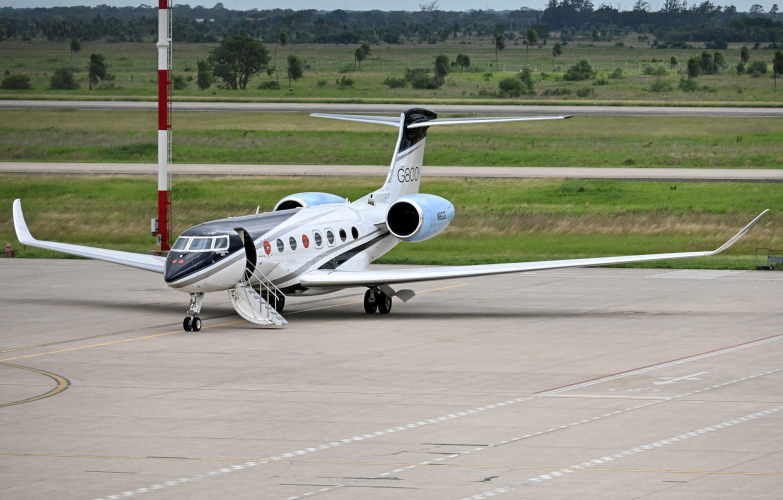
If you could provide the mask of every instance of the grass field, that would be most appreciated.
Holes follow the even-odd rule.
[[[609,117],[578,116],[571,120],[528,123],[481,125],[439,129],[429,135],[424,165],[505,166],[554,166],[736,168],[780,168],[783,163],[783,146],[779,118]],[[312,118],[304,114],[274,113],[174,112],[174,163],[331,164],[385,165],[389,163],[396,135],[387,127]],[[64,110],[0,110],[0,158],[6,161],[157,162],[157,114],[150,111],[99,111],[68,109]]]
[[[753,269],[755,247],[783,248],[783,237],[779,230],[783,217],[783,201],[778,184],[748,183],[692,183],[543,180],[424,179],[421,191],[446,197],[454,203],[458,215],[443,235],[417,244],[400,243],[382,262],[429,264],[469,264],[715,249],[765,208],[773,211],[740,242],[723,255],[711,258],[682,260],[651,264],[656,266]],[[37,249],[21,248],[13,232],[11,205],[14,198],[21,198],[30,229],[37,238],[138,252],[151,251],[155,239],[149,235],[149,218],[156,216],[156,179],[150,176],[29,176],[2,174],[0,177],[0,243],[11,242],[20,257],[51,257],[59,255]],[[300,191],[324,191],[355,199],[378,187],[378,178],[208,178],[189,177],[175,179],[173,210],[175,234],[206,220],[254,212],[257,206],[268,211],[281,197]]]
[[[721,75],[698,77],[699,91],[683,92],[678,87],[680,75],[688,58],[703,51],[703,44],[694,41],[692,49],[655,49],[629,35],[621,48],[612,43],[573,41],[564,46],[564,53],[553,62],[550,51],[555,41],[529,51],[529,65],[535,74],[536,95],[518,99],[496,99],[499,79],[511,76],[526,65],[525,48],[519,41],[510,42],[495,62],[495,52],[490,38],[472,38],[435,44],[375,45],[371,57],[354,71],[353,45],[306,44],[286,46],[278,51],[278,64],[283,66],[289,52],[306,61],[305,77],[289,89],[284,67],[279,68],[281,90],[258,90],[258,85],[269,78],[265,73],[252,79],[246,90],[240,92],[214,87],[199,92],[193,79],[187,80],[187,89],[174,92],[176,98],[197,99],[312,100],[316,99],[356,101],[374,99],[402,102],[430,102],[434,99],[511,102],[552,101],[594,102],[601,101],[704,104],[715,103],[782,105],[783,92],[774,93],[771,73],[760,78],[735,75],[741,44],[733,44],[721,51],[730,66]],[[153,98],[157,93],[157,50],[154,44],[84,42],[81,52],[74,55],[72,67],[76,69],[81,88],[75,91],[48,91],[49,79],[57,66],[71,66],[69,43],[4,41],[0,57],[0,71],[30,75],[34,89],[29,91],[0,91],[0,97],[44,97]],[[382,83],[388,77],[402,77],[406,68],[431,68],[434,57],[443,52],[454,62],[458,53],[469,54],[474,67],[464,73],[455,69],[439,90],[391,89]],[[214,45],[177,43],[175,38],[173,64],[175,75],[194,78],[197,61],[206,58]],[[588,59],[599,77],[606,77],[616,69],[623,69],[624,79],[605,79],[606,85],[594,85],[595,79],[583,82],[563,82],[562,76],[569,66],[583,58]],[[104,54],[113,78],[89,92],[85,69],[91,53]],[[651,92],[651,84],[658,78],[644,74],[644,68],[655,60],[666,66],[667,74],[660,78],[673,87],[669,92]],[[773,51],[754,50],[751,58],[765,61],[771,66]],[[355,81],[351,87],[343,87],[335,83],[344,76]],[[672,69],[668,62],[673,55],[680,63]],[[576,96],[579,88],[588,93],[581,97]],[[486,80],[484,73],[493,73]]]

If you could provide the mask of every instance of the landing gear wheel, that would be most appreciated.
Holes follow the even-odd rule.
[[[365,294],[364,299],[364,309],[367,314],[374,314],[378,308],[378,303],[376,295],[374,290],[368,289]]]
[[[190,317],[185,317],[183,323],[183,329],[186,331],[192,331],[192,318]]]
[[[389,314],[391,310],[392,306],[392,297],[388,296],[382,292],[378,292],[376,299],[378,304],[378,309],[381,314]]]
[[[195,316],[192,320],[191,324],[192,328],[192,331],[196,332],[200,331],[202,326],[202,322],[200,318]]]

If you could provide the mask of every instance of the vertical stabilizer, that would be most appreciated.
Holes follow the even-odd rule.
[[[426,122],[438,118],[436,113],[424,108],[411,107],[404,110],[400,118],[401,124],[397,144],[388,174],[384,186],[370,195],[379,203],[389,203],[403,196],[418,193],[422,172],[422,167],[427,127],[408,128],[410,124]]]

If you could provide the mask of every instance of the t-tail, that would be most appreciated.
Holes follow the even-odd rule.
[[[487,117],[452,118],[438,119],[437,113],[422,107],[409,107],[404,110],[399,118],[381,116],[359,115],[340,115],[315,113],[310,116],[393,126],[399,128],[399,136],[384,186],[364,198],[370,198],[379,203],[390,203],[403,196],[418,193],[423,171],[423,161],[427,130],[433,126],[458,125],[520,121],[545,120],[571,118],[569,116]]]

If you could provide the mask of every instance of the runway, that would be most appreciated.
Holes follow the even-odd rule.
[[[733,182],[783,182],[783,169],[655,168],[546,167],[426,166],[424,171],[427,177],[523,178],[600,179],[613,180]],[[171,166],[174,175],[227,176],[361,176],[384,178],[388,172],[388,166],[382,165],[261,165],[239,164],[175,164]],[[122,174],[133,175],[157,175],[158,164],[126,163],[59,163],[37,162],[0,162],[0,173],[92,175]]]
[[[397,115],[407,106],[423,106],[443,114],[498,114],[539,115],[632,116],[750,117],[783,117],[783,107],[719,107],[697,106],[623,106],[599,105],[491,105],[438,102],[419,104],[289,102],[175,101],[172,105],[174,111],[270,112],[327,113],[377,113]],[[94,110],[157,110],[157,100],[151,99],[146,101],[110,100],[55,101],[51,100],[0,100],[0,109],[71,109]]]
[[[638,269],[572,269],[414,285],[418,295],[407,303],[396,302],[389,316],[363,314],[362,289],[288,301],[284,314],[290,323],[284,330],[256,330],[235,315],[225,294],[207,294],[203,308],[204,330],[186,334],[181,328],[187,296],[167,289],[156,274],[85,260],[0,259],[1,381],[0,385],[0,497],[81,499],[154,498],[256,498],[290,500],[307,498],[458,499],[470,498],[609,499],[775,498],[783,485],[783,393],[783,312],[780,306],[783,272]]]

